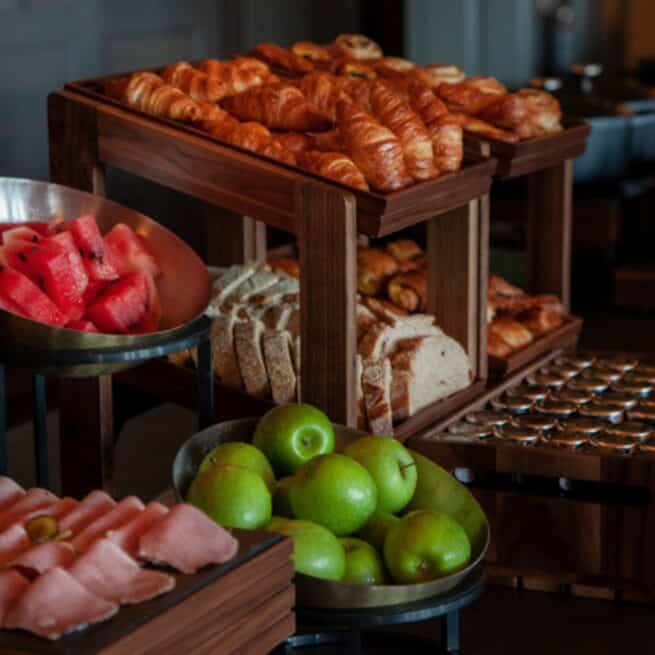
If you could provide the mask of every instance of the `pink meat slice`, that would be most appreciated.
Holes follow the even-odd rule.
[[[99,539],[82,555],[77,558],[69,568],[69,572],[77,581],[94,594],[109,601],[121,604],[134,604],[146,601],[169,591],[175,587],[175,578],[160,572],[142,569],[139,564],[114,543],[107,539]]]
[[[57,502],[58,498],[53,494],[45,489],[37,488],[31,489],[7,509],[0,514],[0,532],[11,526],[15,522],[23,521],[25,517],[37,510],[44,510]]]
[[[19,628],[55,641],[64,634],[110,618],[118,612],[118,605],[96,596],[83,586],[64,569],[56,567],[37,578],[22,594],[9,610],[5,618],[4,628]]]
[[[25,528],[19,523],[14,523],[11,527],[0,533],[0,567],[14,559],[30,546],[31,542]]]
[[[109,495],[102,491],[93,491],[86,496],[76,507],[62,516],[59,521],[59,526],[60,532],[70,531],[76,535],[100,516],[112,509],[117,504]]]
[[[25,494],[25,490],[12,479],[6,476],[0,476],[0,513],[9,507]]]
[[[106,536],[111,541],[121,548],[123,551],[132,557],[137,557],[139,549],[139,541],[142,536],[168,513],[169,509],[160,503],[156,502],[152,502],[148,504],[143,512],[118,529],[109,531]]]
[[[88,525],[72,539],[72,544],[76,551],[83,552],[97,539],[104,537],[109,531],[118,529],[144,510],[144,505],[141,500],[134,496],[130,496],[125,498],[118,503],[107,512]]]
[[[24,551],[16,558],[9,562],[7,566],[28,569],[38,574],[42,574],[53,568],[58,567],[66,568],[74,559],[76,554],[71,544],[63,541],[37,544]]]
[[[0,572],[0,626],[4,626],[4,620],[7,613],[16,600],[21,596],[30,585],[29,581],[22,575],[18,572],[12,569],[8,569]]]
[[[191,505],[182,503],[175,506],[140,539],[139,557],[146,561],[166,564],[184,573],[193,573],[206,565],[224,563],[236,555],[238,548],[238,541],[227,531],[213,521],[205,514]]]
[[[37,517],[46,515],[59,520],[64,515],[73,510],[79,504],[77,500],[69,497],[65,497],[58,500],[51,505],[45,508],[37,509],[29,513],[22,519],[24,524]]]

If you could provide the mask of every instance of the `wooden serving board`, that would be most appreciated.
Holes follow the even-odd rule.
[[[145,603],[122,607],[112,619],[52,642],[21,631],[0,630],[0,655],[152,655],[201,653],[211,646],[216,647],[234,625],[240,625],[242,629],[238,636],[232,635],[232,650],[220,652],[235,652],[238,646],[260,636],[260,632],[279,622],[288,627],[294,600],[292,581],[291,542],[273,533],[235,530],[240,546],[236,557],[224,565],[207,568],[193,575],[176,574],[176,588],[169,593]],[[250,622],[243,617],[253,616]]]
[[[570,347],[576,344],[583,325],[583,319],[573,316],[568,316],[562,325],[540,337],[526,346],[514,352],[505,358],[497,357],[492,355],[488,356],[490,378],[498,379],[513,373],[550,351]]]

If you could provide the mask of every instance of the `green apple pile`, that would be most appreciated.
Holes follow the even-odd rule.
[[[273,408],[259,421],[251,443],[231,442],[221,444],[205,456],[189,489],[186,501],[202,509],[216,522],[228,528],[265,529],[291,537],[294,543],[293,560],[297,572],[324,579],[359,584],[420,583],[449,575],[468,566],[472,552],[479,552],[486,524],[484,514],[468,490],[435,463],[390,438],[367,435],[349,443],[341,452],[335,452],[335,437],[331,421],[319,409],[302,403]]]

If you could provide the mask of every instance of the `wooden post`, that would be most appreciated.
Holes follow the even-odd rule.
[[[110,375],[94,378],[61,380],[60,385],[60,436],[62,494],[79,497],[96,487],[113,493],[113,458],[114,442],[112,380]],[[50,176],[52,181],[101,195],[104,195],[104,167],[98,162],[97,141],[97,115],[94,108],[85,104],[73,102],[60,95],[52,94],[48,99],[48,111],[50,158]]]
[[[559,296],[567,312],[570,310],[570,290],[573,160],[566,160],[559,164],[533,173],[528,176],[528,271],[529,289],[531,293],[551,293]]]
[[[486,294],[488,275],[488,197],[478,200],[474,200],[463,206],[431,219],[427,223],[427,253],[429,264],[429,283],[428,312],[435,316],[437,324],[450,336],[459,341],[468,353],[474,375],[480,379],[485,379],[487,374],[486,315]]]
[[[333,421],[356,427],[356,329],[355,316],[356,294],[356,203],[353,195],[319,183],[299,183],[296,189],[296,211],[301,270],[301,333],[307,337],[302,342],[301,367],[302,372],[301,397],[303,401],[316,405],[325,411]]]
[[[236,264],[253,263],[264,263],[266,259],[267,241],[265,223],[246,216],[242,217],[207,204],[206,218],[207,232],[207,262],[214,265],[227,266]]]

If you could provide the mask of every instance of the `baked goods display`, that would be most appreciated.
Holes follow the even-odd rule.
[[[226,386],[243,390],[256,398],[272,398],[278,405],[298,400],[302,377],[301,373],[299,280],[284,271],[293,270],[286,260],[275,260],[268,266],[234,266],[220,271],[214,283],[212,300],[206,313],[213,318],[212,343],[215,376]],[[408,315],[383,300],[359,296],[357,308],[358,374],[357,395],[359,426],[380,434],[393,434],[394,424],[409,417],[425,407],[469,386],[473,380],[469,360],[463,347],[434,324],[434,317],[419,313]],[[174,363],[182,363],[178,357]]]

